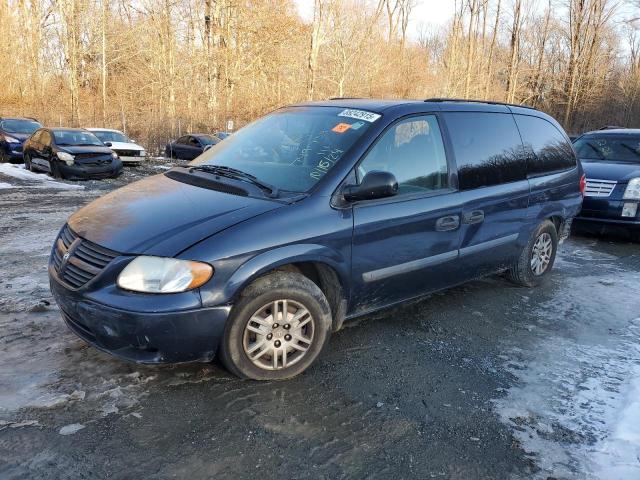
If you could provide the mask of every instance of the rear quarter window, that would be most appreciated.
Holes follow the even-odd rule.
[[[526,179],[526,158],[519,133],[511,113],[457,112],[449,112],[444,115],[452,143],[458,170],[459,188],[465,190],[512,182]]]
[[[572,147],[566,137],[552,124],[546,120],[538,117],[516,114],[514,117],[518,126],[528,156],[527,167],[528,175],[536,175],[570,169],[576,166],[576,158]]]

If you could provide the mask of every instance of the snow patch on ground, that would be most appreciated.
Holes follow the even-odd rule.
[[[611,270],[597,277],[566,277],[564,288],[557,291],[550,301],[537,307],[533,328],[522,327],[533,333],[527,340],[535,344],[523,346],[513,345],[505,359],[505,367],[517,380],[504,397],[494,401],[495,410],[503,422],[509,426],[524,449],[540,470],[534,477],[544,479],[549,477],[588,480],[640,478],[640,320],[637,316],[638,299],[640,295],[640,274]],[[610,300],[605,304],[601,301],[604,295]]]
[[[0,166],[0,174],[20,180],[31,182],[27,185],[20,185],[24,187],[36,188],[40,187],[58,189],[80,189],[84,189],[84,186],[75,184],[59,182],[54,180],[46,174],[42,173],[36,173],[25,169],[23,165],[18,165],[3,163]],[[9,185],[4,183],[1,185]]]

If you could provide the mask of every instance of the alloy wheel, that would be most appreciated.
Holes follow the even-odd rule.
[[[253,364],[264,370],[280,370],[288,367],[298,362],[306,355],[314,340],[315,320],[307,308],[299,302],[289,299],[280,299],[263,306],[252,315],[244,329],[243,338],[243,344],[244,352]]]
[[[532,256],[530,265],[533,273],[538,276],[542,275],[547,269],[550,263],[553,250],[553,241],[550,234],[546,232],[541,233],[534,244],[532,252]]]

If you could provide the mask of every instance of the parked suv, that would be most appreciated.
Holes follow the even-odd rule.
[[[23,143],[33,132],[42,127],[40,123],[33,119],[29,118],[4,118],[0,117],[0,163],[10,162],[13,163],[22,163],[23,159]]]
[[[640,129],[609,128],[587,133],[575,141],[574,146],[585,170],[587,183],[583,208],[577,219],[582,226],[591,227],[611,226],[624,228],[640,240],[640,210],[637,206],[640,202]]]
[[[242,129],[202,154],[197,160],[110,193],[72,215],[53,246],[49,267],[52,291],[68,327],[92,345],[126,359],[147,363],[211,360],[217,353],[229,370],[240,376],[263,380],[289,378],[302,372],[315,361],[330,337],[346,320],[504,269],[518,284],[533,287],[550,275],[559,243],[582,204],[583,173],[565,132],[551,117],[533,109],[500,104],[432,99],[428,101],[339,100],[301,104],[277,110]]]

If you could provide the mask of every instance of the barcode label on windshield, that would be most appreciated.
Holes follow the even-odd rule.
[[[366,111],[351,109],[346,109],[339,113],[338,116],[347,117],[363,120],[369,122],[373,122],[377,120],[381,115],[374,113]]]

